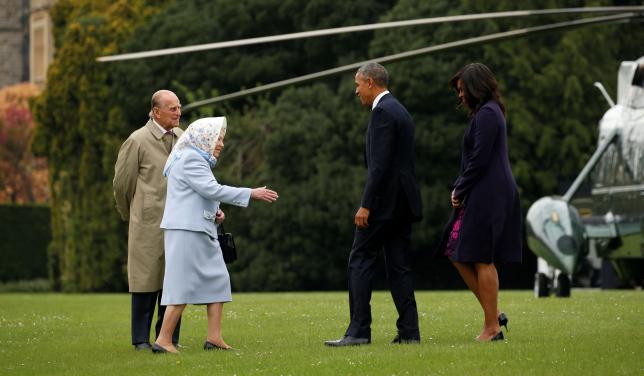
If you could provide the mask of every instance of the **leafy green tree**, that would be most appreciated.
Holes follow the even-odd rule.
[[[51,276],[61,289],[72,291],[123,290],[125,286],[126,231],[114,208],[112,193],[113,168],[120,143],[147,120],[150,94],[160,88],[172,89],[185,103],[344,64],[470,37],[563,20],[571,17],[519,18],[421,26],[318,38],[106,64],[95,63],[95,56],[384,21],[507,10],[562,7],[561,1],[531,0],[520,4],[510,1],[454,1],[390,0],[373,4],[335,0],[272,0],[224,1],[189,0],[178,2],[152,1],[58,0],[53,11],[57,55],[49,70],[47,89],[34,105],[37,127],[34,148],[48,158],[51,185],[53,241],[50,246]],[[600,80],[614,93],[618,62],[639,58],[643,29],[637,25],[615,24],[560,31],[458,49],[386,64],[391,76],[390,89],[409,110],[416,122],[417,175],[421,184],[425,220],[415,227],[413,246],[419,252],[419,285],[429,288],[449,285],[437,270],[425,268],[449,211],[449,187],[458,174],[461,138],[468,121],[466,113],[456,109],[456,99],[446,83],[461,66],[472,61],[483,61],[497,74],[507,107],[510,156],[525,208],[539,196],[562,192],[595,148],[596,124],[606,107],[591,83]],[[204,116],[228,116],[229,123],[226,147],[214,173],[222,183],[244,186],[269,185],[281,194],[276,205],[252,204],[248,209],[227,208],[227,230],[234,232],[242,258],[230,267],[235,290],[343,289],[347,261],[352,237],[352,220],[364,185],[363,146],[368,110],[362,110],[353,94],[353,72],[303,86],[206,107],[184,114],[185,122]],[[607,1],[569,1],[564,6],[612,5]]]
[[[151,91],[163,87],[176,91],[181,100],[198,93],[197,99],[204,99],[203,94],[224,94],[258,85],[330,68],[364,58],[372,33],[354,33],[324,38],[313,38],[268,44],[119,62],[115,64],[118,73],[114,75],[115,94],[133,128],[145,120]],[[316,0],[304,2],[297,0],[253,0],[240,2],[224,0],[190,0],[178,2],[148,20],[124,46],[127,51],[139,51],[247,38],[374,22],[394,4],[393,0],[382,1],[375,4],[337,0]],[[218,113],[230,113],[230,105],[237,109],[243,108],[244,100],[218,107]],[[274,101],[279,92],[269,94]],[[336,80],[328,80],[332,85]]]
[[[35,151],[49,159],[49,175],[51,184],[52,233],[53,239],[49,247],[50,274],[56,288],[68,291],[111,291],[125,289],[124,267],[125,231],[114,210],[111,181],[118,137],[108,125],[108,115],[116,116],[110,108],[115,105],[110,95],[110,68],[95,61],[95,57],[119,50],[118,46],[132,32],[135,25],[153,14],[160,2],[156,1],[118,1],[60,0],[53,6],[51,14],[54,25],[56,56],[48,71],[47,87],[35,103],[34,110],[37,127],[33,146]]]
[[[239,273],[232,272],[234,285],[241,289],[280,290],[307,289],[336,289],[345,287],[346,258],[350,249],[353,233],[352,220],[360,200],[361,190],[364,183],[363,140],[368,111],[359,112],[359,105],[350,90],[338,95],[321,83],[310,87],[287,90],[274,104],[265,104],[259,111],[270,131],[264,143],[265,167],[265,179],[261,184],[267,183],[279,192],[280,198],[275,206],[258,205],[245,211],[251,225],[246,256],[247,267],[239,269]]]
[[[417,142],[419,177],[423,185],[423,194],[426,219],[414,242],[422,249],[434,249],[449,209],[449,186],[458,172],[461,136],[468,120],[462,112],[450,110],[457,102],[454,93],[447,88],[447,82],[458,69],[467,63],[478,61],[490,66],[499,80],[507,109],[509,148],[513,171],[521,192],[524,210],[539,197],[550,194],[562,194],[595,149],[598,122],[607,107],[603,99],[592,85],[594,81],[613,83],[618,64],[621,60],[637,58],[616,53],[623,35],[642,36],[641,26],[636,32],[631,25],[598,25],[571,30],[534,34],[521,38],[451,50],[391,64],[392,88],[416,119],[418,130]],[[372,43],[371,55],[380,56],[408,49],[434,45],[470,37],[567,20],[573,17],[552,16],[533,18],[518,18],[447,24],[377,33]],[[386,20],[454,14],[465,14],[524,9],[554,8],[564,6],[560,2],[544,1],[515,2],[509,1],[463,1],[457,6],[448,1],[430,3],[414,0],[400,0],[387,16]],[[608,2],[577,1],[564,5],[569,7],[612,5]],[[526,262],[523,270],[533,269],[533,264]],[[526,282],[530,283],[531,273],[524,273]],[[527,258],[534,257],[525,249]]]

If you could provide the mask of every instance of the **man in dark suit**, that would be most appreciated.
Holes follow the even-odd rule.
[[[371,340],[371,316],[370,303],[376,258],[384,247],[387,275],[392,296],[399,315],[397,322],[398,333],[391,343],[420,343],[417,310],[412,283],[410,260],[410,243],[412,222],[422,219],[420,193],[415,177],[414,146],[414,134],[415,126],[409,112],[387,91],[388,73],[383,66],[372,61],[362,66],[355,75],[356,93],[362,104],[372,108],[367,131],[365,157],[368,174],[360,207],[355,216],[356,231],[349,259],[348,274],[350,309],[350,324],[343,338],[324,342],[329,346],[345,346],[369,344]]]

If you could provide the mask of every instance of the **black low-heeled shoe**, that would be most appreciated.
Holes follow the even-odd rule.
[[[499,325],[505,327],[506,331],[510,331],[509,330],[507,326],[509,320],[506,314],[502,312],[503,313],[500,313],[498,317],[498,321]]]
[[[233,350],[233,348],[232,347],[226,348],[219,346],[211,342],[207,341],[205,341],[203,348],[205,350]]]
[[[173,354],[177,354],[167,350],[161,346],[155,343],[151,346],[152,353],[159,354],[164,353]]]

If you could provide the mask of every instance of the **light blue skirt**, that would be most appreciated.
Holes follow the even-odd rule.
[[[165,257],[165,270],[161,305],[191,304],[205,304],[223,302],[228,302],[232,301],[230,279],[218,241],[203,232],[183,230],[174,230],[164,229]]]

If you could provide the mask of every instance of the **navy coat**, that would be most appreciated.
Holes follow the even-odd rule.
[[[472,119],[463,139],[461,171],[453,186],[455,195],[463,204],[462,209],[454,209],[445,230],[439,249],[444,250],[445,245],[453,224],[460,210],[465,210],[463,217],[456,246],[453,255],[453,260],[460,262],[520,262],[522,254],[522,217],[518,190],[511,170],[508,154],[506,124],[502,110],[496,101],[490,100],[482,106]]]
[[[369,221],[399,219],[414,221],[419,221],[422,217],[420,193],[415,174],[414,140],[415,126],[410,114],[389,92],[383,96],[371,113],[368,126],[366,141],[365,160],[368,171],[368,176],[363,193],[361,206],[370,210]]]

